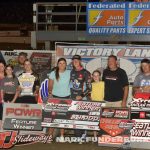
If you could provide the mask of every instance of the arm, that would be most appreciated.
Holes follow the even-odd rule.
[[[89,92],[90,93],[92,89],[91,78],[91,76],[90,72],[85,72],[85,80],[86,88],[81,95],[82,98],[86,96],[88,96]]]
[[[4,101],[4,91],[2,89],[1,92],[0,90],[1,94],[2,104]]]
[[[124,91],[122,103],[122,107],[126,107],[127,99],[128,98],[129,86],[128,85],[124,87],[123,90]]]
[[[18,97],[20,93],[19,85],[16,90],[15,96],[14,97],[12,101],[10,102],[14,103],[15,103],[15,102]]]
[[[123,69],[123,71],[121,75],[122,78],[121,78],[123,90],[123,96],[122,103],[122,107],[126,107],[127,99],[128,98],[129,86],[128,78],[126,73]]]
[[[53,86],[54,81],[51,79],[49,79],[48,86],[48,91],[50,98],[52,96],[52,92]]]

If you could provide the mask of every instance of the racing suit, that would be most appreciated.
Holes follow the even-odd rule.
[[[91,76],[90,71],[89,73],[86,69],[82,68],[79,70],[75,70],[74,68],[71,72],[70,79],[71,97],[74,100],[76,100],[76,96],[81,96],[83,99],[83,97],[87,97],[88,95],[91,91]]]
[[[70,78],[71,92],[71,98],[74,100],[76,100],[76,96],[81,96],[83,98],[88,96],[88,95],[91,91],[91,76],[90,71],[89,73],[86,69],[80,68],[82,69],[78,70],[73,69],[71,72]],[[75,131],[75,135],[76,137],[80,137],[82,140],[86,135],[86,131],[84,130],[76,129]]]

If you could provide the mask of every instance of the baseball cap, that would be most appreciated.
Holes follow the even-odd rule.
[[[74,55],[72,58],[72,60],[76,59],[81,60],[81,56],[79,55]]]

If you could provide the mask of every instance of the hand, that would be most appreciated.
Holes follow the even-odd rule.
[[[80,96],[76,96],[76,100],[82,100],[82,97]]]
[[[121,106],[124,107],[128,107],[126,105],[126,101],[122,101],[122,102]]]

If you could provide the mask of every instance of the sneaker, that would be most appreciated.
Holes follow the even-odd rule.
[[[62,136],[60,136],[60,140],[59,141],[60,143],[64,143],[65,141],[64,137]]]

